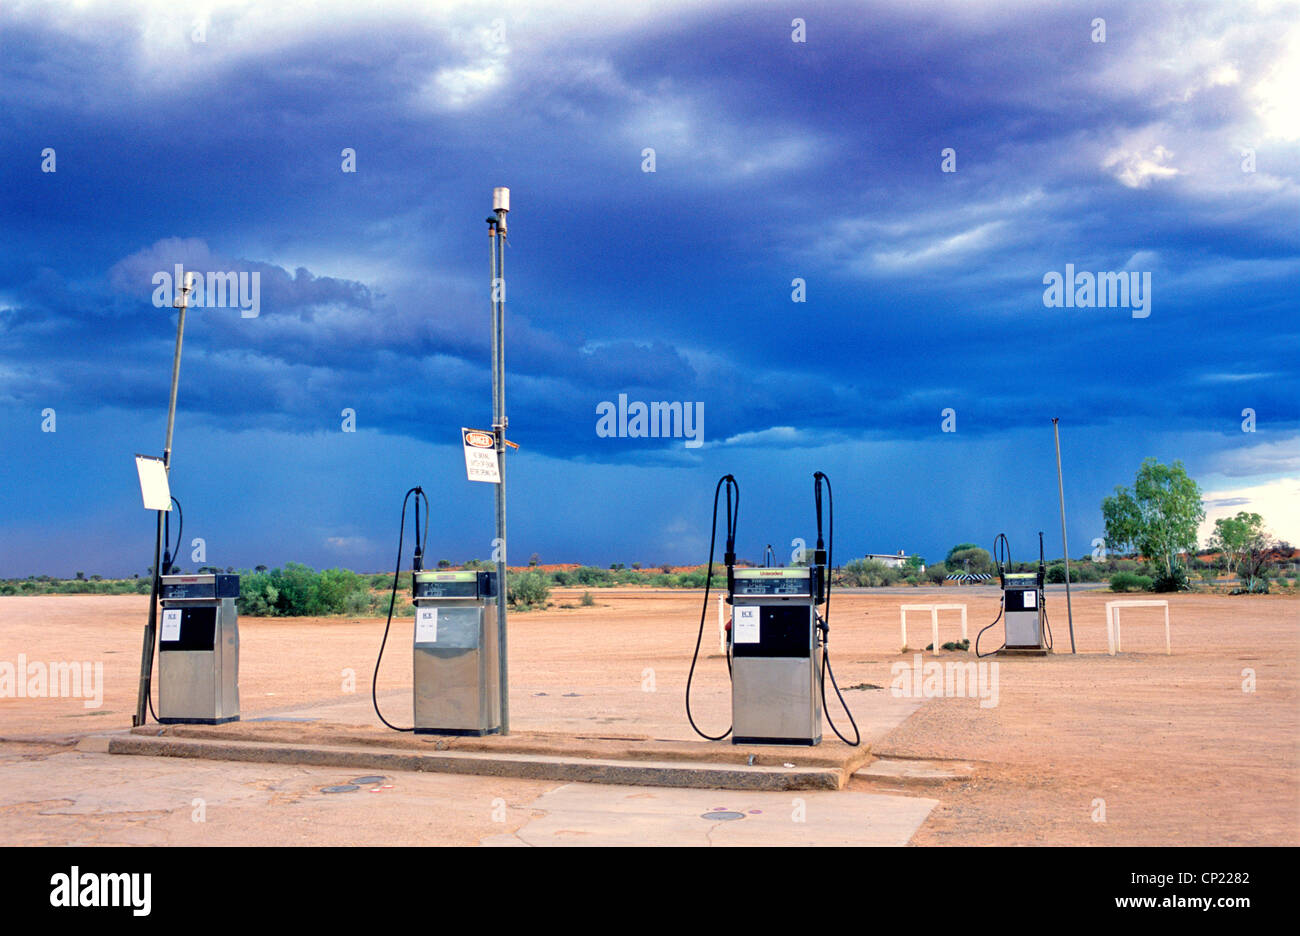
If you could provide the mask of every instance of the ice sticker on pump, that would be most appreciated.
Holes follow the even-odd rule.
[[[437,608],[420,608],[417,612],[415,643],[437,643]]]
[[[751,644],[760,642],[760,607],[740,607],[735,609],[733,642],[738,644],[742,643]]]
[[[181,634],[181,617],[182,613],[180,609],[163,610],[160,641],[179,641]]]
[[[1024,601],[1024,608],[1036,608],[1036,591],[1026,591],[1023,593]]]

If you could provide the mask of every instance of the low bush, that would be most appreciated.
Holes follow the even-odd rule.
[[[527,610],[544,607],[550,592],[550,584],[546,576],[536,571],[522,573],[512,573],[508,575],[507,600],[511,606],[521,610]]]
[[[1166,592],[1185,591],[1190,589],[1186,568],[1175,565],[1172,574],[1166,573],[1163,569],[1159,570],[1152,581],[1151,590],[1157,592]]]
[[[1117,572],[1111,576],[1109,585],[1111,592],[1150,591],[1153,583],[1151,577],[1131,572]]]

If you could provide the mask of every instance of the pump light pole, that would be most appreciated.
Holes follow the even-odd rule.
[[[1058,478],[1064,558],[1067,607],[1067,612],[1072,653],[1076,653],[1073,624],[1070,588],[1070,562],[1066,529],[1066,520],[1061,463],[1059,433],[1059,418],[1052,418],[1054,429]]]
[[[505,436],[508,425],[505,407],[504,322],[506,292],[504,271],[507,234],[507,218],[510,208],[510,195],[508,187],[496,187],[493,191],[493,215],[488,218],[491,258],[493,419],[492,424],[498,465],[499,481],[496,487],[496,543],[498,582],[498,650],[500,709],[500,734],[509,734],[507,626],[507,582]]]
[[[157,623],[157,611],[162,572],[161,564],[164,517],[165,511],[158,510],[156,521],[155,550],[148,617],[144,635],[136,712],[133,717],[133,726],[145,725],[151,692],[151,684]],[[163,469],[169,473],[178,389],[179,371],[188,298],[193,286],[194,273],[186,273],[174,305],[179,310],[171,380],[163,460]]]

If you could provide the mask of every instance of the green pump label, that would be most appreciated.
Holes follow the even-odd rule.
[[[417,572],[415,578],[415,582],[455,582],[476,581],[477,573],[472,570],[467,571],[437,572]]]

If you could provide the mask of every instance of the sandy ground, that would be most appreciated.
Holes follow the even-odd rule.
[[[1300,600],[1276,596],[1171,596],[1173,656],[1165,656],[1159,610],[1126,612],[1123,655],[1107,656],[1103,592],[1075,593],[1074,612],[1078,656],[1069,656],[1063,594],[1048,596],[1058,653],[1048,658],[998,658],[998,705],[986,708],[973,698],[930,698],[874,742],[878,755],[967,761],[976,767],[972,779],[938,788],[892,789],[887,781],[853,779],[850,791],[932,796],[940,801],[913,839],[913,844],[1300,844]],[[601,729],[658,737],[691,737],[680,702],[699,619],[699,593],[596,589],[597,606],[511,615],[511,717],[517,730]],[[219,787],[221,765],[150,767],[151,759],[122,758],[106,763],[49,742],[130,725],[147,599],[137,596],[0,597],[0,661],[87,661],[104,664],[103,705],[89,708],[82,699],[0,697],[0,792],[29,788],[45,775],[53,786],[95,784],[98,771],[171,772],[194,769],[194,778]],[[369,619],[241,619],[241,703],[245,718],[367,695],[383,623]],[[899,653],[899,603],[966,601],[972,633],[997,614],[996,591],[952,588],[835,596],[832,617],[832,656],[841,687],[872,685],[845,693],[850,705],[864,710],[869,693],[885,693],[897,665],[914,659]],[[504,791],[481,788],[482,778],[420,777],[420,796],[475,805],[447,829],[446,841],[469,842],[502,829],[500,821],[483,829],[486,804],[499,798],[521,805],[556,785],[519,781]],[[707,729],[725,727],[728,710],[725,665],[717,653],[716,609],[708,609],[696,713]],[[392,721],[409,720],[411,619],[396,620],[380,679],[385,712]],[[4,797],[0,826],[11,832],[42,810],[26,796]],[[41,841],[75,841],[92,817],[55,809],[57,830],[39,835]],[[269,799],[246,816],[265,816],[270,840],[290,832]],[[338,782],[290,767],[285,776],[258,784]],[[908,616],[912,646],[929,644],[928,619]],[[956,615],[944,616],[941,642],[959,637]],[[576,604],[581,590],[556,589],[552,601]],[[967,655],[944,653],[926,660],[967,660]],[[175,841],[187,840],[179,818]],[[391,828],[403,828],[399,809]],[[1253,673],[1254,692],[1242,688]]]

